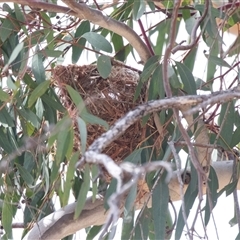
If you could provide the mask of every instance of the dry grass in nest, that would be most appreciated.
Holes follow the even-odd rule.
[[[55,82],[60,90],[60,96],[63,104],[70,113],[72,117],[76,111],[72,102],[65,88],[66,84],[69,85],[79,92],[82,97],[89,112],[98,117],[106,121],[110,126],[134,107],[144,102],[145,92],[144,88],[137,100],[134,102],[133,100],[139,78],[139,73],[122,66],[113,66],[111,74],[107,79],[103,79],[99,74],[95,65],[87,65],[83,66],[71,65],[66,66],[58,66],[54,69],[53,76]],[[133,125],[120,137],[116,140],[108,147],[103,151],[116,162],[120,162],[136,149],[145,139],[145,132],[147,125],[143,127],[139,121]],[[106,130],[102,126],[94,124],[88,124],[87,128],[88,134],[87,146],[88,146]],[[75,127],[75,150],[79,150],[80,142],[77,127]],[[110,181],[109,176],[106,181]]]

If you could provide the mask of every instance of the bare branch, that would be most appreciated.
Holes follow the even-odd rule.
[[[220,102],[222,103],[236,98],[240,98],[240,89],[235,88],[226,91],[222,91],[207,95],[192,95],[176,97],[171,98],[167,99],[163,99],[150,101],[141,105],[140,105],[133,110],[129,112],[123,117],[116,122],[107,132],[103,134],[97,139],[91,145],[86,153],[90,152],[101,153],[106,147],[120,136],[126,131],[128,127],[148,114],[164,109],[173,108],[179,109],[183,106],[187,106],[198,105],[191,110],[197,111],[200,107],[204,107],[208,105],[212,105]],[[92,159],[92,160],[84,155],[82,159],[77,163],[77,167],[81,167],[85,162],[96,163],[96,161]]]
[[[70,7],[70,9],[77,13],[79,18],[82,19],[86,19],[97,25],[114,32],[127,39],[128,41],[134,48],[138,53],[142,61],[145,62],[151,57],[151,54],[149,50],[145,44],[139,36],[129,27],[125,24],[121,22],[115,20],[107,16],[104,16],[102,12],[101,11],[89,8],[86,4],[82,3],[77,3],[76,1],[72,0],[63,0],[64,3]]]
[[[76,206],[76,203],[72,203],[61,209],[47,216],[38,222],[33,228],[24,238],[24,240],[62,239],[64,237],[74,233],[79,230],[93,225],[101,225],[105,223],[107,218],[107,213],[104,207],[104,203],[100,196],[93,204],[91,196],[87,201],[85,206],[80,216],[75,221],[73,218]],[[217,174],[219,183],[219,190],[226,186],[231,181],[232,175],[233,161],[222,161],[214,162],[213,166]],[[181,196],[177,174],[177,172],[173,172],[171,179],[169,183],[170,196],[172,201],[176,201],[181,199],[180,195]],[[145,202],[143,198],[143,201],[137,203],[136,209],[141,209]],[[240,182],[238,182],[237,189],[240,190]],[[185,191],[188,185],[184,184],[184,190]],[[146,194],[145,199],[149,198]],[[151,205],[151,201],[149,205]]]
[[[180,50],[188,50],[192,48],[197,42],[197,30],[199,27],[201,23],[202,23],[208,12],[209,6],[209,0],[206,0],[205,5],[204,11],[202,15],[197,21],[191,33],[191,43],[185,46],[181,45],[178,45],[172,49],[172,52],[173,54]]]

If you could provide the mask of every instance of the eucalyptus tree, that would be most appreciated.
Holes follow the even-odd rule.
[[[200,1],[181,0],[171,1],[79,1],[65,0],[61,1],[15,0],[1,1],[0,32],[0,75],[1,79],[0,98],[0,139],[1,159],[0,164],[1,178],[0,182],[1,218],[4,239],[12,238],[15,227],[23,227],[23,239],[70,239],[79,229],[85,229],[89,240],[95,237],[112,239],[115,235],[118,218],[123,218],[121,239],[170,239],[175,229],[175,239],[180,239],[185,227],[189,240],[197,231],[196,220],[202,218],[202,226],[206,230],[212,212],[221,193],[232,194],[236,213],[230,223],[240,225],[240,215],[237,196],[238,182],[238,169],[240,121],[238,100],[240,96],[239,81],[239,1],[221,2],[208,0]],[[187,220],[194,201],[199,202],[193,223]],[[172,217],[169,208],[175,209],[174,204],[178,200],[182,200],[181,210]],[[14,222],[16,216],[22,216],[22,222]],[[184,151],[188,158],[183,161]]]

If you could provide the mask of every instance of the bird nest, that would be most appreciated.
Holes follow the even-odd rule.
[[[98,72],[96,65],[87,65],[83,66],[71,65],[66,66],[56,66],[53,72],[53,78],[56,84],[59,89],[59,93],[62,103],[69,112],[73,119],[77,112],[75,107],[65,87],[69,85],[79,92],[79,93],[83,99],[88,112],[106,121],[110,126],[132,109],[145,101],[145,90],[144,88],[136,101],[134,101],[134,96],[139,79],[139,75],[138,72],[122,66],[113,66],[110,74],[107,79],[103,79]],[[151,132],[155,131],[150,122],[143,126],[139,120],[136,123],[129,127],[127,131],[121,136],[110,144],[104,151],[104,153],[111,157],[116,163],[121,163],[124,159],[144,142],[145,136],[146,128],[150,126]],[[87,147],[106,130],[103,126],[96,124],[87,124]],[[74,149],[80,151],[80,141],[78,129],[75,123],[75,130]],[[106,176],[108,182],[112,179],[108,176]]]

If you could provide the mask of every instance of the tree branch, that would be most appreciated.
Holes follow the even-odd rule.
[[[38,222],[28,234],[24,238],[24,240],[51,239],[61,239],[68,235],[72,234],[81,229],[94,225],[100,225],[104,224],[107,218],[107,213],[104,207],[104,201],[99,197],[93,204],[91,196],[87,201],[85,206],[80,216],[75,220],[73,220],[74,213],[75,211],[76,203],[72,203],[61,209],[47,216]],[[233,161],[220,161],[212,163],[217,174],[219,183],[219,189],[223,188],[231,181],[232,175]],[[171,200],[174,201],[180,200],[181,196],[177,174],[177,170],[172,175],[169,185],[170,195]],[[139,210],[144,204],[144,198],[143,201],[137,203],[135,207]],[[240,190],[240,182],[238,182],[237,189]],[[184,184],[184,190],[185,192],[188,185]],[[149,196],[145,195],[145,199]],[[150,201],[149,208],[151,205]]]
[[[10,2],[29,6],[34,8],[38,8],[46,10],[50,12],[61,13],[65,13],[79,18],[83,20],[88,20],[93,23],[122,36],[131,44],[138,53],[140,57],[142,62],[145,63],[151,56],[151,54],[145,43],[142,40],[135,31],[123,23],[104,15],[101,11],[89,7],[84,3],[78,3],[72,0],[63,0],[64,3],[69,6],[69,8],[62,6],[57,5],[36,0],[24,0],[18,1],[20,0],[6,1],[0,0],[0,2]]]
[[[78,3],[72,0],[61,0],[67,5],[68,5],[70,9],[77,13],[79,18],[84,19],[86,19],[92,22],[92,23],[100,26],[122,36],[127,39],[130,44],[130,45],[134,46],[134,48],[138,53],[141,59],[144,63],[151,57],[151,54],[149,50],[145,44],[139,36],[129,27],[125,24],[109,17],[108,16],[104,16],[101,11],[89,8],[86,4],[82,3]]]

